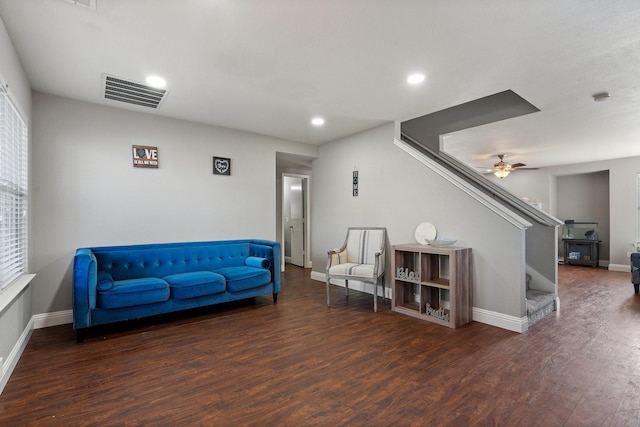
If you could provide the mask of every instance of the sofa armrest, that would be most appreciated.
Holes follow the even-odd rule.
[[[330,267],[334,265],[341,264],[346,261],[346,248],[343,246],[342,248],[338,248],[334,249],[328,251],[328,261],[326,269],[328,271]]]
[[[269,260],[271,265],[269,267],[273,284],[273,293],[276,294],[280,293],[281,289],[281,250],[280,243],[275,241],[261,240],[255,240],[250,245],[250,256],[255,257],[265,258]]]
[[[379,250],[374,253],[375,258],[374,269],[374,273],[377,277],[384,273],[385,269],[385,252],[384,248],[380,250]]]
[[[640,252],[634,252],[630,254],[631,274],[631,282],[635,285],[640,284]]]
[[[73,324],[74,330],[91,326],[91,320],[90,311],[95,308],[96,304],[97,268],[97,261],[94,255],[90,249],[83,248],[77,250],[74,259],[73,286]]]
[[[631,282],[634,284],[640,284],[640,268],[633,266],[631,268],[632,277],[631,278]]]

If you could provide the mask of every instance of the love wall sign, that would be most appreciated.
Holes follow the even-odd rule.
[[[229,158],[217,157],[213,157],[213,174],[218,175],[230,175],[230,171],[231,159]]]
[[[148,168],[158,168],[159,162],[158,151],[157,147],[146,146],[132,145],[133,167]]]

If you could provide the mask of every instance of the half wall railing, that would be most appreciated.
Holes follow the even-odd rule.
[[[484,178],[477,172],[465,164],[443,152],[436,153],[405,134],[401,134],[401,140],[421,153],[427,156],[436,162],[441,164],[456,175],[472,185],[474,187],[505,205],[519,214],[530,220],[545,226],[556,227],[561,225],[562,221],[531,205],[509,191],[498,185]]]

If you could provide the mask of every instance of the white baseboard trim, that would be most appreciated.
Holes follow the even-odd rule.
[[[64,324],[68,324],[73,322],[73,310],[65,310],[56,312],[38,314],[33,316],[32,320],[34,324],[34,329],[38,329],[47,327],[56,326]]]
[[[473,320],[482,323],[520,333],[526,332],[528,328],[528,319],[526,316],[521,318],[487,310],[475,307],[473,307],[472,312]]]
[[[1,367],[0,388],[0,394],[1,394],[18,362],[28,342],[33,330],[34,319],[32,317],[7,358]]]
[[[625,264],[612,264],[610,263],[607,268],[611,271],[626,272],[630,272],[631,270],[630,263],[629,265]]]
[[[65,310],[63,311],[33,315],[4,363],[0,365],[0,394],[1,394],[18,362],[29,340],[34,329],[38,329],[52,326],[73,323],[73,310]]]

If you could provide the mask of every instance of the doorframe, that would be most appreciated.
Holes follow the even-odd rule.
[[[281,211],[281,257],[282,271],[285,271],[285,250],[284,246],[285,222],[285,207],[284,205],[285,199],[284,195],[285,191],[285,182],[284,177],[303,178],[303,194],[304,216],[304,225],[303,229],[304,239],[304,250],[305,254],[304,259],[304,268],[312,268],[311,253],[311,208],[310,204],[311,180],[311,175],[305,174],[282,172],[281,177],[282,184]],[[306,187],[304,181],[306,178]]]

